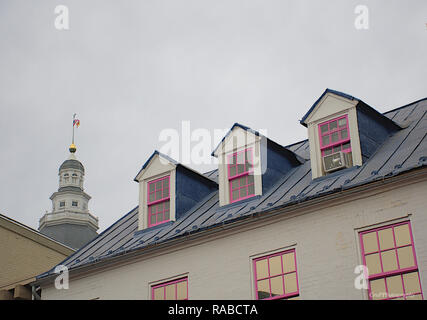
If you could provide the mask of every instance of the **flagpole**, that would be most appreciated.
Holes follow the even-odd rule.
[[[76,114],[74,112],[73,117],[73,124],[72,139],[72,144],[74,144],[74,122]]]

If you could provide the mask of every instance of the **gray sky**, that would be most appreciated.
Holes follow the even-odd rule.
[[[155,149],[160,149],[164,142],[159,141],[160,130],[167,128],[181,129],[181,121],[189,120],[192,129],[228,129],[236,121],[255,129],[266,129],[271,139],[285,146],[307,138],[307,132],[298,121],[327,87],[356,96],[381,112],[404,105],[427,96],[427,0],[308,1],[296,0],[150,0],[97,1],[77,0],[48,1],[0,0],[0,212],[34,228],[38,228],[38,220],[51,206],[50,196],[58,187],[58,167],[68,156],[68,147],[71,141],[72,116],[75,112],[82,123],[76,132],[77,157],[86,168],[85,191],[93,197],[88,208],[100,219],[100,232],[138,204],[138,185],[133,179],[143,164]],[[69,7],[70,30],[60,31],[54,28],[55,10],[57,4]],[[369,30],[357,30],[353,24],[356,18],[355,7],[361,4],[369,7]],[[203,172],[213,167],[193,165],[194,169]]]

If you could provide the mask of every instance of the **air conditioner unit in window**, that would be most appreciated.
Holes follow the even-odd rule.
[[[329,155],[323,156],[323,163],[325,172],[330,172],[344,168],[350,167],[351,165],[351,153],[346,153],[341,151]]]

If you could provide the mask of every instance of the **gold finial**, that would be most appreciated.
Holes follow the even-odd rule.
[[[72,143],[69,148],[70,153],[75,153],[76,151],[76,147],[74,143]]]

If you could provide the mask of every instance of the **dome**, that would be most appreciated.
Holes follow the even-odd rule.
[[[76,169],[82,171],[84,174],[84,167],[81,162],[75,159],[66,159],[61,165],[59,169],[59,171],[66,169]]]

